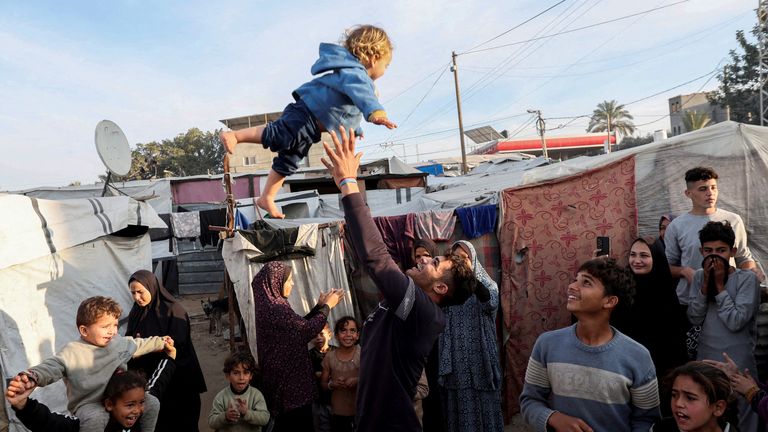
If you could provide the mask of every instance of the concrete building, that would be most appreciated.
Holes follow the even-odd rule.
[[[729,120],[729,114],[727,109],[722,108],[716,104],[710,103],[705,92],[683,95],[679,95],[669,99],[669,107],[671,130],[671,136],[679,135],[690,131],[687,130],[683,120],[684,113],[689,112],[706,113],[710,119],[709,125]]]
[[[272,161],[276,154],[267,149],[264,149],[261,144],[238,144],[234,153],[230,158],[230,172],[235,173],[251,173],[264,170],[269,170],[272,165]],[[225,125],[232,130],[237,130],[255,126],[263,125],[269,122],[277,120],[282,114],[282,112],[273,112],[220,120]],[[323,167],[320,159],[323,155],[322,141],[331,142],[330,134],[323,133],[320,142],[316,143],[311,147],[308,155],[300,165],[300,167]]]

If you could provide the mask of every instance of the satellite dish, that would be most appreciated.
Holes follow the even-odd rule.
[[[127,175],[131,167],[131,153],[128,141],[125,135],[118,125],[109,120],[102,120],[97,125],[95,131],[95,142],[97,153],[108,170],[108,174]]]

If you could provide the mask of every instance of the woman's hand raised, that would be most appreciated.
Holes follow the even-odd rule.
[[[318,301],[318,305],[326,305],[331,309],[335,307],[343,296],[345,291],[342,289],[331,289],[330,291],[326,292],[320,294]]]

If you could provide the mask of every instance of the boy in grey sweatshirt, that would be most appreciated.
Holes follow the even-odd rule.
[[[173,344],[169,337],[131,338],[117,335],[118,320],[122,312],[121,308],[115,300],[107,297],[95,296],[84,300],[80,305],[77,312],[76,321],[81,338],[66,345],[56,355],[21,373],[28,376],[31,381],[28,386],[46,386],[62,378],[67,388],[68,411],[80,418],[80,432],[103,432],[109,419],[109,415],[100,401],[110,377],[117,368],[126,368],[129,359],[149,353],[163,350],[166,343]],[[141,430],[153,432],[159,409],[159,401],[148,393],[145,403],[145,412],[141,420]]]

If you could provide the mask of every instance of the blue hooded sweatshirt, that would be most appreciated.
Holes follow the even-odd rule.
[[[384,110],[383,106],[378,102],[373,81],[368,75],[365,67],[345,48],[335,44],[321,43],[319,49],[319,58],[310,70],[313,75],[324,74],[301,86],[294,91],[294,96],[301,99],[312,113],[327,131],[338,131],[340,124],[349,129],[354,129],[357,135],[362,135],[360,124],[363,118],[369,120],[372,113]]]

